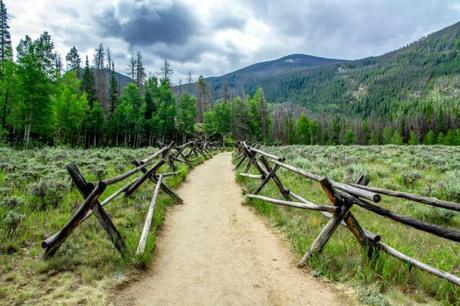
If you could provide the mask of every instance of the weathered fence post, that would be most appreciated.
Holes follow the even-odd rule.
[[[144,253],[148,236],[149,230],[150,230],[156,206],[157,198],[159,194],[161,183],[162,185],[162,177],[160,174],[158,181],[156,185],[152,199],[150,203],[143,229],[139,242],[136,253],[136,255],[140,255]]]
[[[124,256],[126,252],[126,246],[123,239],[113,223],[97,199],[95,201],[94,205],[91,209],[97,218],[100,224],[106,231],[110,239],[119,252]],[[67,170],[73,181],[83,197],[86,198],[91,192],[94,186],[90,183],[87,183],[83,176],[75,164],[71,164],[67,166]]]
[[[332,217],[324,227],[321,232],[314,241],[309,248],[298,264],[299,267],[304,267],[309,258],[313,255],[320,253],[325,245],[336,230],[352,206],[352,204],[347,201],[342,199],[334,190],[330,182],[326,177],[320,183],[327,195],[331,202],[336,206],[340,206],[341,210],[339,212],[335,212]]]
[[[106,184],[99,182],[91,192],[88,196],[83,203],[73,215],[66,225],[58,232],[52,236],[42,242],[42,246],[46,249],[44,255],[45,260],[52,257],[66,239],[72,232],[82,221],[82,220],[90,209],[94,206],[94,203],[106,188]]]
[[[175,193],[170,189],[162,182],[161,182],[160,186],[161,190],[170,196],[175,202],[179,203],[183,203],[183,200]],[[156,184],[157,184],[158,180],[158,176],[153,173],[147,178],[150,180]],[[133,164],[137,166],[139,166],[142,164],[136,161],[133,161]],[[147,171],[144,167],[141,171],[145,174]]]

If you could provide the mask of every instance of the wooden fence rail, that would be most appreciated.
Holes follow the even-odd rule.
[[[178,174],[176,163],[183,163],[190,167],[193,158],[212,155],[212,150],[216,148],[216,144],[203,140],[194,140],[176,147],[173,142],[140,161],[133,161],[135,168],[114,177],[102,180],[94,184],[87,182],[75,164],[70,164],[66,168],[74,184],[80,192],[83,198],[83,202],[70,218],[68,222],[58,232],[43,240],[41,245],[45,250],[43,257],[47,259],[53,256],[76,227],[95,214],[101,226],[107,233],[109,238],[123,257],[127,254],[126,245],[122,237],[103,207],[122,194],[129,196],[137,190],[145,181],[150,180],[156,185],[154,193],[148,212],[137,251],[138,255],[144,252],[148,233],[151,225],[158,194],[162,191],[168,195],[177,203],[182,203],[182,199],[173,192],[165,183],[163,178],[169,176]],[[107,197],[104,201],[100,202],[98,200],[108,186],[123,181],[141,171],[140,176],[125,185]],[[157,173],[164,164],[169,166],[171,172],[163,173]]]
[[[455,242],[460,242],[460,231],[425,222],[406,216],[400,215],[378,205],[381,200],[382,196],[401,198],[424,204],[458,212],[460,208],[460,204],[433,198],[424,197],[419,195],[366,186],[370,182],[369,178],[362,174],[354,184],[346,184],[333,181],[327,178],[284,163],[285,159],[263,151],[258,146],[253,147],[244,142],[237,142],[235,155],[237,171],[247,160],[244,172],[238,174],[253,179],[261,180],[260,184],[246,197],[265,201],[273,204],[316,211],[320,212],[328,221],[306,252],[298,264],[299,268],[305,266],[311,257],[320,253],[339,225],[343,225],[351,231],[361,245],[367,250],[367,254],[371,257],[376,251],[381,250],[398,259],[422,270],[447,280],[456,285],[460,286],[460,277],[456,275],[443,271],[410,257],[380,241],[381,237],[361,227],[359,223],[350,210],[354,204],[373,213],[414,228]],[[290,191],[285,187],[276,173],[280,168],[314,181],[319,182],[322,188],[332,205],[320,205],[313,203]],[[273,182],[285,200],[281,200],[258,195],[269,181]],[[247,173],[253,166],[259,174],[251,174]]]

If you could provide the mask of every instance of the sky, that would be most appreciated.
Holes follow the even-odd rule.
[[[382,54],[401,47],[428,34],[460,21],[460,0],[258,0],[41,0],[4,0],[8,10],[14,47],[26,35],[36,38],[46,30],[52,36],[56,49],[64,58],[71,46],[76,46],[82,57],[89,55],[92,62],[94,50],[100,43],[112,50],[117,71],[127,74],[130,55],[141,51],[148,74],[158,74],[163,61],[168,58],[174,71],[172,78],[175,84],[185,80],[189,70],[195,80],[200,74],[206,77],[221,75],[254,63],[278,58],[295,53],[342,59],[355,59]]]

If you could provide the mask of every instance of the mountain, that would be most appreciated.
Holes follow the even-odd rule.
[[[273,61],[259,63],[219,77],[206,78],[206,80],[216,98],[222,97],[223,84],[227,83],[232,94],[252,94],[257,87],[262,87],[268,100],[275,103],[292,102],[303,106],[316,113],[337,113],[366,118],[372,115],[386,117],[422,111],[427,112],[427,108],[444,107],[446,111],[453,112],[456,118],[460,117],[460,22],[429,35],[398,50],[379,56],[350,61],[319,58],[306,55],[292,55]]]

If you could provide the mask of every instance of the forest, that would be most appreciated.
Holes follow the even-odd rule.
[[[120,78],[109,48],[102,45],[97,46],[92,59],[86,56],[84,63],[75,46],[63,57],[56,52],[51,36],[45,32],[35,39],[25,36],[14,50],[9,31],[7,10],[2,1],[0,21],[0,141],[15,147],[28,147],[48,145],[68,145],[74,147],[123,146],[135,148],[143,146],[160,145],[173,140],[182,142],[193,135],[200,134],[230,142],[234,139],[243,139],[270,144],[393,144],[460,145],[460,132],[455,99],[446,100],[442,92],[433,89],[423,104],[423,112],[416,112],[406,116],[399,116],[388,123],[387,117],[371,112],[367,118],[350,117],[339,113],[323,112],[302,103],[269,103],[264,94],[265,87],[254,88],[252,95],[235,95],[227,81],[222,82],[220,98],[215,99],[215,89],[202,75],[194,82],[189,72],[188,86],[174,87],[171,80],[173,71],[167,59],[157,75],[147,76],[141,52],[132,55],[129,64],[131,77]],[[309,84],[317,84],[321,89],[321,78],[315,77]],[[272,84],[260,83],[268,88],[273,91]],[[352,107],[363,107],[367,102],[363,102]],[[293,80],[288,86],[297,86]]]

